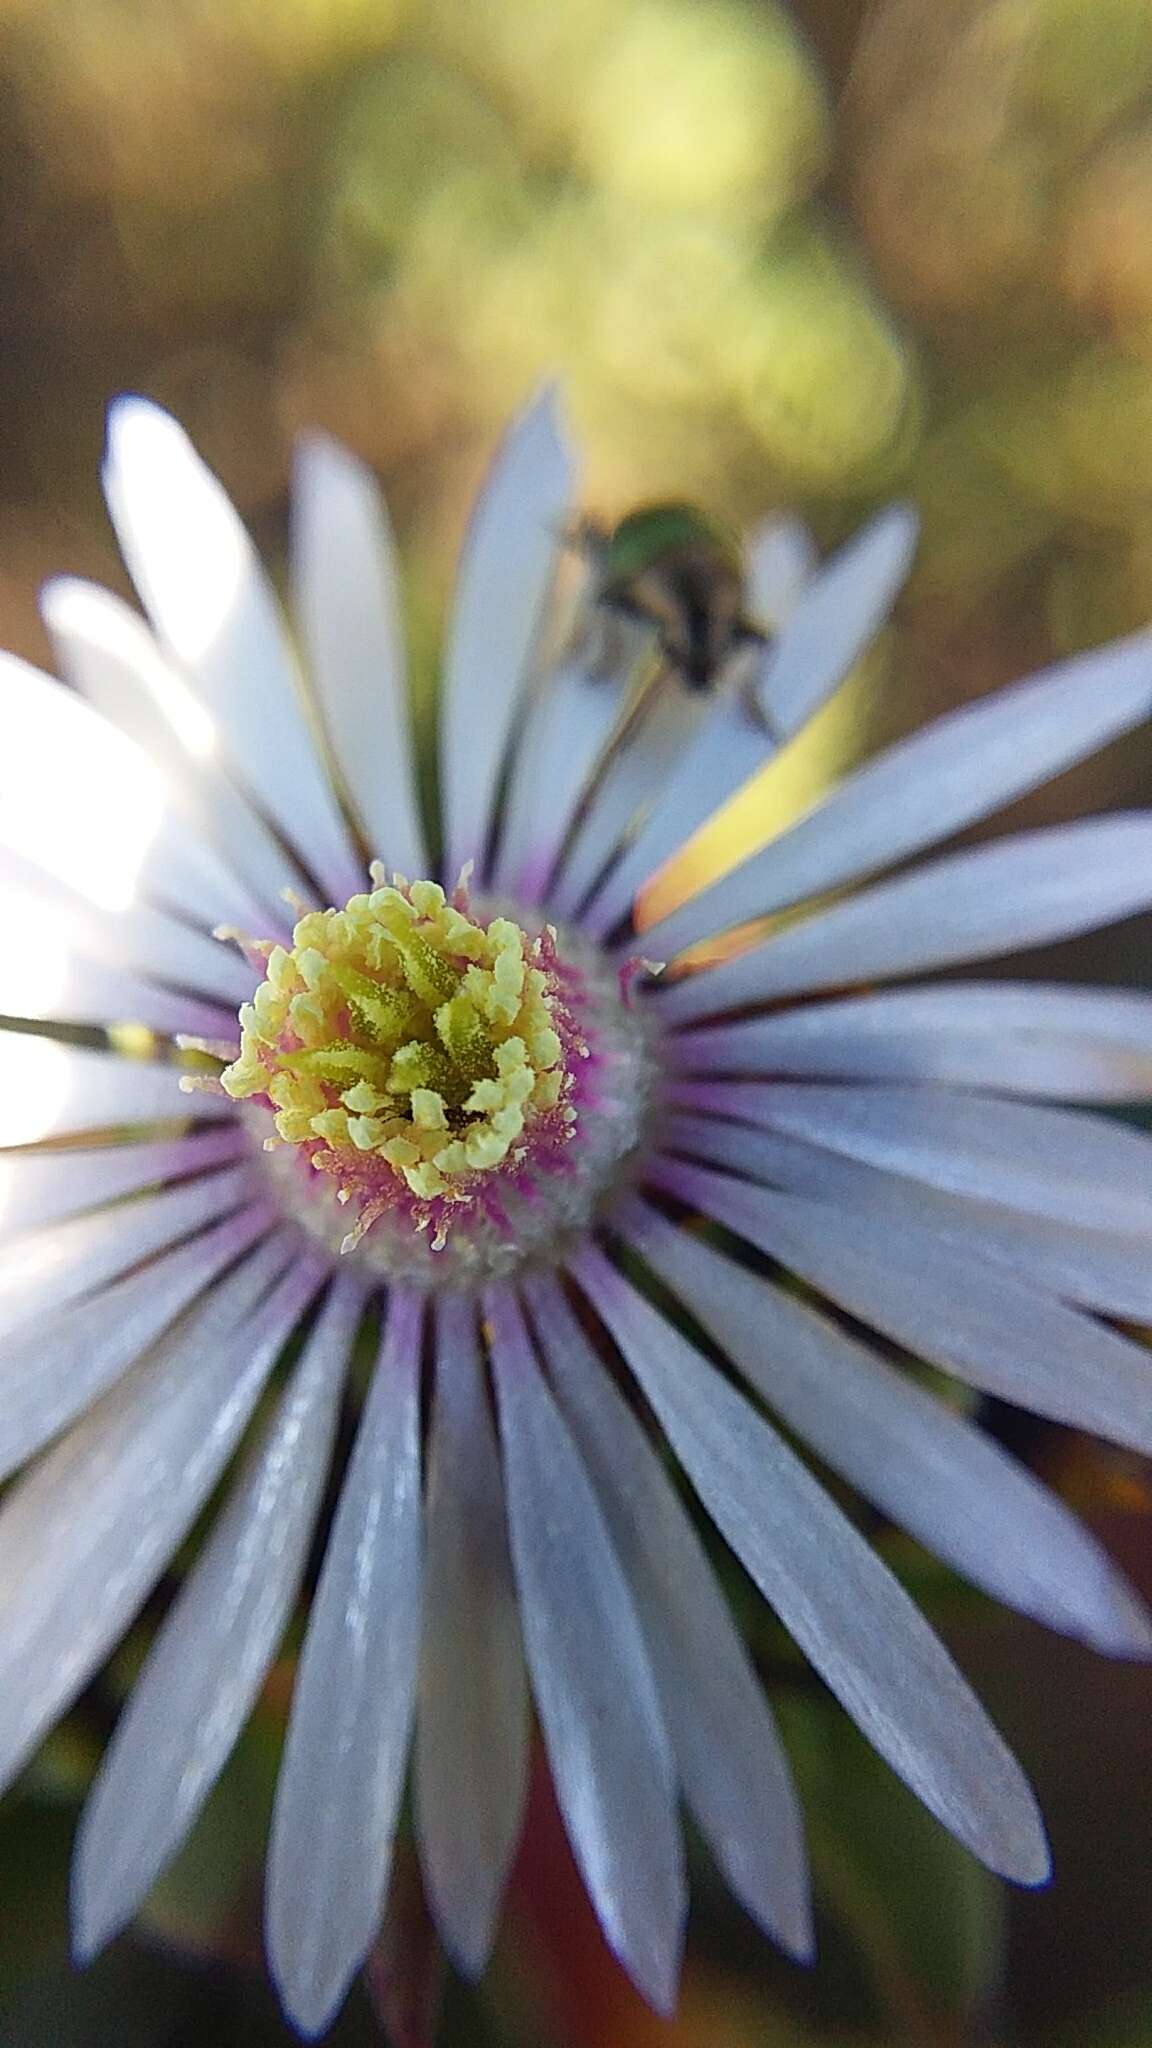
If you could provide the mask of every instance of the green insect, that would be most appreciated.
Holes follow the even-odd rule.
[[[739,540],[719,522],[688,504],[672,502],[639,507],[610,530],[586,520],[574,537],[594,566],[592,603],[608,613],[639,619],[654,628],[663,659],[693,691],[704,692],[714,687],[740,648],[765,644],[766,636],[747,618],[744,568]]]

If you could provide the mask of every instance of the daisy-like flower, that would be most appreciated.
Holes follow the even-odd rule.
[[[1144,636],[1068,663],[944,719],[850,775],[778,839],[640,934],[630,921],[637,890],[829,695],[875,632],[908,563],[912,522],[892,511],[820,570],[786,525],[750,545],[751,613],[780,627],[748,692],[657,689],[631,715],[579,632],[553,633],[556,562],[573,508],[572,465],[547,399],[513,427],[474,512],[448,635],[440,733],[441,855],[433,860],[412,779],[391,541],[371,478],[324,439],[299,449],[291,582],[299,655],[235,514],[172,420],[136,399],[112,414],[107,500],[151,630],[115,598],[72,581],[49,586],[45,612],[68,688],[9,658],[3,668],[4,1011],[29,1020],[149,1028],[151,1057],[24,1032],[3,1037],[0,1462],[16,1479],[0,1507],[0,1777],[10,1780],[119,1638],[247,1437],[224,1504],[151,1649],[89,1798],[75,1859],[75,1945],[88,1957],[127,1922],[182,1839],[231,1750],[297,1603],[345,1402],[358,1420],[304,1633],[275,1805],[267,1877],[267,1949],[287,2013],[308,2034],[328,2025],[377,1932],[411,1753],[414,1823],[432,1915],[461,1970],[483,1969],[523,1811],[532,1698],[572,1846],[608,1941],[655,2007],[673,2004],[685,1908],[681,1800],[749,1913],[794,1955],[812,1942],[801,1820],[773,1720],[682,1496],[689,1487],[818,1672],[889,1763],[976,1857],[1025,1885],[1047,1875],[1045,1835],[1027,1782],[940,1641],[775,1423],[967,1578],[1020,1610],[1113,1654],[1147,1653],[1149,1621],[1099,1547],[1025,1469],[891,1357],[894,1346],[984,1391],[1146,1452],[1152,1448],[1149,1355],[1113,1324],[1152,1319],[1152,1143],[1083,1107],[1152,1095],[1152,1002],[1117,991],[924,976],[1083,932],[1152,903],[1152,816],[1116,815],[908,862],[1143,720],[1152,704],[1152,643]],[[378,1332],[367,1385],[346,1384],[357,1330]]]

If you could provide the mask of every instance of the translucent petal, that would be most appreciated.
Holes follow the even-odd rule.
[[[168,1341],[148,1357],[9,1492],[0,1510],[0,1783],[9,1784],[38,1742],[107,1654],[187,1531],[235,1446],[285,1339],[317,1281],[316,1270],[300,1259],[256,1315],[242,1314],[282,1261],[285,1247],[273,1244],[258,1252]]]
[[[589,1246],[575,1261],[579,1277],[620,1346],[704,1505],[797,1642],[876,1748],[946,1826],[988,1866],[1022,1883],[1042,1883],[1050,1867],[1042,1825],[1027,1781],[946,1652],[904,1591],[795,1456],[749,1404]]]
[[[206,1094],[188,1095],[180,1091],[181,1069],[175,1065],[122,1058],[112,1053],[71,1047],[50,1038],[0,1031],[0,1147],[25,1145],[60,1136],[122,1125],[175,1119],[235,1117],[235,1107],[227,1098]]]
[[[1133,1101],[1152,1096],[1152,999],[1126,990],[990,981],[903,988],[837,1002],[810,1004],[738,1024],[675,1034],[668,1042],[668,1057],[686,1072],[702,1074],[775,1074],[936,1083],[1074,1100]]]
[[[293,587],[310,667],[335,757],[364,827],[373,855],[410,878],[428,874],[428,857],[415,791],[405,674],[405,655],[394,541],[378,488],[369,470],[327,437],[313,434],[298,443],[293,488]]]
[[[1040,1289],[1117,1317],[1152,1321],[1152,1272],[1146,1232],[1123,1233],[1054,1221],[967,1196],[957,1196],[780,1133],[723,1121],[718,1116],[672,1113],[661,1122],[661,1144],[669,1150],[733,1168],[737,1173],[884,1219],[895,1231],[929,1232],[977,1258],[1006,1268]],[[694,1094],[722,1113],[741,1114],[737,1106],[727,1110],[724,1084],[698,1084]]]
[[[0,1337],[0,1474],[7,1476],[79,1414],[141,1357],[167,1326],[253,1242],[267,1234],[272,1219],[267,1208],[252,1204],[146,1266],[110,1283],[103,1292],[74,1302]]]
[[[465,1295],[446,1295],[437,1316],[436,1383],[427,1483],[425,1616],[415,1758],[417,1832],[429,1901],[446,1947],[466,1976],[478,1976],[487,1962],[507,1872],[520,1832],[527,1785],[528,1749],[527,1694],[496,1439],[481,1371],[474,1310]]]
[[[216,1038],[236,1029],[236,1011],[210,1005],[185,993],[163,988],[84,949],[37,900],[36,894],[14,884],[3,889],[5,946],[0,959],[0,1014],[12,1018],[104,1026],[130,1021],[171,1036],[180,1033]]]
[[[475,506],[460,566],[446,653],[441,735],[446,877],[452,882],[465,862],[483,857],[504,755],[550,589],[556,550],[567,520],[573,484],[572,461],[562,438],[555,392],[549,387],[513,422]]]
[[[150,1143],[96,1146],[81,1150],[0,1154],[0,1238],[51,1223],[147,1187],[195,1174],[214,1165],[230,1163],[247,1149],[248,1142],[238,1125],[224,1125],[186,1137]]]
[[[301,857],[331,901],[341,903],[363,883],[298,694],[293,658],[270,586],[243,528],[218,481],[201,462],[181,428],[160,409],[140,398],[122,398],[110,409],[104,481],[108,505],[127,565],[161,644],[193,684],[246,786]]]
[[[80,1297],[84,1293],[235,1208],[258,1191],[248,1163],[242,1161],[90,1214],[36,1229],[5,1243],[0,1252],[0,1308],[6,1331]]]
[[[777,635],[794,610],[805,584],[816,575],[819,565],[814,543],[802,521],[783,515],[763,522],[750,534],[746,546],[746,572],[748,607],[751,621],[760,628]]]
[[[163,655],[141,616],[113,594],[76,578],[57,578],[41,592],[41,608],[63,676],[103,714],[161,764],[171,784],[238,881],[235,902],[229,921],[266,936],[284,937],[292,925],[281,899],[282,890],[307,891],[306,877],[225,772],[217,727],[182,676]]]
[[[614,678],[597,676],[573,662],[557,669],[531,704],[511,771],[505,819],[492,880],[521,904],[537,903],[547,895],[550,878],[559,852],[582,797],[620,719],[620,695]]]
[[[1067,768],[1146,718],[1152,708],[1152,635],[1141,635],[1073,660],[945,716],[857,770],[777,839],[646,933],[658,956],[667,957],[718,931],[779,910],[896,863],[988,815]]]
[[[11,655],[0,652],[0,694],[4,709],[5,744],[0,760],[0,841],[23,859],[57,877],[104,910],[119,911],[144,894],[208,929],[234,913],[235,885],[177,813],[166,778],[145,753],[68,688]]]
[[[268,1671],[299,1590],[330,1459],[343,1380],[364,1298],[363,1285],[344,1274],[337,1279],[269,1426],[249,1457],[209,1539],[165,1621],[134,1687],[86,1804],[77,1842],[73,1881],[74,1943],[80,1956],[87,1961],[129,1921],[181,1843],[230,1753]]]
[[[384,1342],[341,1493],[300,1659],[277,1792],[268,1862],[266,1934],[269,1959],[288,2015],[303,2033],[318,2036],[330,2024],[375,1934],[381,1915],[407,1758],[419,1652],[420,1618],[420,1445],[419,1378],[423,1312],[419,1296],[397,1289],[390,1298]]]
[[[1152,1359],[1148,1351],[1012,1275],[932,1238],[895,1239],[887,1222],[859,1212],[839,1212],[829,1204],[759,1188],[695,1168],[655,1164],[652,1180],[738,1231],[793,1272],[911,1351],[982,1390],[1146,1453],[1152,1452]]]
[[[1119,920],[1152,903],[1152,815],[1134,812],[1031,832],[934,861],[914,872],[880,884],[792,926],[737,958],[657,993],[662,1021],[679,1021],[770,998],[924,971],[1052,942]]]
[[[792,737],[827,699],[878,632],[908,571],[917,536],[917,520],[908,508],[897,505],[887,509],[822,567],[798,593],[762,676],[759,694],[769,725],[780,741]]]
[[[644,1431],[605,1373],[555,1281],[545,1278],[529,1285],[528,1295],[543,1351],[581,1454],[596,1487],[612,1537],[636,1599],[685,1796],[733,1890],[768,1933],[799,1957],[810,1955],[813,1939],[801,1816],[788,1765],[768,1705],[698,1538]]]
[[[576,1858],[608,1942],[651,2005],[667,2013],[674,2003],[685,1912],[685,1884],[672,1764],[649,1660],[629,1589],[577,1449],[539,1372],[518,1308],[509,1291],[493,1289],[485,1299],[500,1423],[512,1551],[519,1596],[526,1654],[558,1799]]]
[[[622,1219],[628,1241],[676,1293],[776,1412],[831,1466],[903,1528],[993,1596],[1112,1655],[1152,1654],[1152,1624],[1134,1593],[1062,1503],[988,1437],[807,1305],[742,1268],[632,1198]]]
[[[642,824],[648,809],[689,750],[709,712],[706,698],[685,688],[676,677],[664,677],[620,745],[615,748],[548,895],[549,904],[561,916],[574,917],[620,847]]]

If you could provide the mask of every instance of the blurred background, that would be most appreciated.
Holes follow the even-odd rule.
[[[140,388],[176,410],[234,495],[274,564],[282,558],[290,442],[305,423],[337,433],[381,472],[405,554],[417,707],[427,717],[442,604],[469,497],[504,420],[542,374],[561,371],[585,452],[587,506],[607,518],[653,496],[691,497],[739,523],[792,506],[827,547],[893,495],[920,506],[924,536],[910,592],[876,655],[754,809],[733,815],[699,858],[727,861],[862,750],[1049,658],[1152,618],[1152,0],[499,0],[19,0],[0,3],[0,643],[46,660],[35,595],[47,574],[66,569],[125,588],[97,491],[104,408],[114,391]],[[1149,2048],[1152,2043],[1152,1681],[1003,1618],[881,1527],[876,1538],[952,1644],[1032,1770],[1053,1831],[1058,1881],[1045,1896],[1007,1896],[914,1807],[733,1585],[788,1734],[810,1815],[823,1959],[811,1974],[775,1958],[694,1855],[694,1912],[681,2018],[657,2023],[630,1993],[589,1924],[541,1782],[494,1969],[477,1992],[441,1980],[412,1875],[402,1863],[374,1973],[330,2038],[342,2048],[380,2040],[381,2013],[400,2048],[661,2048],[964,2048]],[[289,1676],[280,1668],[191,1845],[134,1934],[83,1977],[66,1965],[66,1859],[78,1803],[145,1636],[139,1629],[0,1810],[0,2040],[9,2048],[261,2048],[289,2040],[260,1976],[259,1856]],[[1133,1460],[993,1413],[986,1419],[1083,1511],[1152,1594],[1152,1488]],[[1130,741],[1017,809],[1031,821],[1148,798],[1150,750]],[[1065,951],[1059,970],[1148,984],[1147,930],[1133,926]]]

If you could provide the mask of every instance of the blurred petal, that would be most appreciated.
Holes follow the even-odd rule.
[[[802,521],[791,516],[776,516],[761,523],[749,536],[746,546],[746,575],[749,616],[754,625],[778,635],[795,608],[805,585],[818,574],[819,562],[812,537]]]
[[[651,2005],[667,2014],[675,2000],[685,1913],[685,1882],[672,1765],[649,1660],[630,1591],[578,1452],[541,1375],[513,1296],[502,1287],[485,1296],[503,1449],[512,1552],[519,1592],[525,1649],[556,1789],[571,1843],[607,1940]]]
[[[521,1829],[527,1785],[528,1749],[527,1695],[497,1445],[480,1363],[474,1309],[466,1296],[449,1294],[440,1301],[437,1320],[435,1389],[426,1502],[425,1620],[415,1755],[417,1833],[429,1900],[445,1945],[464,1974],[476,1978],[487,1962],[507,1873]]]
[[[410,878],[428,874],[428,855],[415,792],[405,673],[405,656],[394,542],[380,493],[369,470],[330,439],[314,433],[298,443],[293,486],[293,585],[310,668],[335,756],[374,855]]]
[[[780,741],[791,738],[828,698],[868,646],[883,623],[908,572],[917,537],[917,520],[909,508],[897,505],[887,509],[815,573],[798,595],[763,672],[759,693],[767,721]]]
[[[800,1462],[743,1398],[589,1246],[574,1261],[578,1277],[613,1333],[707,1510],[797,1642],[876,1748],[946,1826],[991,1868],[1024,1884],[1041,1883],[1050,1869],[1042,1825],[1027,1781],[948,1655],[904,1591]]]
[[[582,1456],[596,1487],[617,1550],[636,1600],[687,1802],[735,1894],[771,1936],[800,1958],[811,1955],[813,1938],[801,1815],[784,1750],[747,1653],[690,1521],[643,1430],[597,1360],[555,1280],[532,1281],[527,1291],[543,1351]]]
[[[528,707],[524,730],[511,769],[506,814],[492,881],[523,904],[537,903],[544,896],[563,841],[621,715],[621,700],[614,678],[590,674],[586,668],[571,662],[557,669]]]
[[[266,1938],[269,1960],[288,2015],[302,2032],[319,2036],[331,2022],[380,1924],[407,1758],[419,1652],[420,1618],[420,1439],[419,1384],[423,1310],[420,1296],[397,1288],[390,1297],[384,1341],[340,1495],[300,1659],[276,1797],[267,1874]]]
[[[676,1021],[789,994],[914,973],[1045,944],[1117,921],[1152,904],[1152,814],[1130,813],[1030,832],[937,860],[909,874],[871,888],[780,933],[737,958],[656,993],[662,1022]]]
[[[245,923],[265,936],[282,936],[292,927],[280,895],[285,888],[306,889],[306,878],[265,823],[225,774],[216,726],[184,678],[164,656],[143,618],[114,594],[77,578],[52,579],[41,592],[40,607],[64,678],[157,763],[238,882],[230,922]]]
[[[1152,1322],[1152,1270],[1146,1232],[1119,1233],[1037,1217],[971,1196],[954,1195],[780,1133],[740,1126],[711,1116],[674,1113],[661,1120],[662,1147],[732,1168],[739,1174],[884,1219],[891,1228],[940,1236],[958,1250],[1009,1269],[1033,1286],[1114,1316]],[[692,1091],[704,1105],[737,1117],[740,1107],[724,1104],[725,1084],[701,1084]]]
[[[658,798],[708,716],[708,700],[686,689],[677,678],[665,675],[654,687],[619,746],[613,750],[548,896],[549,905],[564,917],[574,917],[628,836],[642,825],[650,804]]]
[[[269,1427],[250,1455],[214,1530],[163,1625],[134,1686],[86,1805],[78,1837],[73,1882],[74,1943],[78,1954],[87,1961],[130,1920],[187,1833],[233,1747],[269,1668],[298,1592],[332,1451],[340,1393],[364,1296],[363,1284],[344,1274],[337,1279]]]
[[[561,434],[556,393],[550,386],[512,423],[475,506],[460,566],[445,659],[441,738],[446,877],[451,883],[467,860],[483,860],[498,782],[517,704],[529,670],[550,589],[555,558],[568,515],[573,485],[572,461]]]
[[[192,1118],[235,1118],[235,1105],[225,1097],[201,1093],[191,1096],[180,1091],[181,1067],[125,1058],[115,1054],[67,1046],[53,1039],[22,1033],[0,1032],[0,1147],[25,1145],[73,1133],[98,1130],[120,1125]]]
[[[987,816],[1076,763],[1147,717],[1152,709],[1152,635],[1140,635],[1063,664],[947,715],[855,771],[803,818],[759,852],[646,933],[659,955],[667,957],[720,930],[772,913],[896,863]]]
[[[105,1026],[130,1021],[171,1036],[182,1033],[214,1038],[236,1031],[236,1010],[212,1006],[184,992],[163,988],[103,958],[81,909],[79,924],[70,931],[29,891],[16,882],[4,888],[5,947],[0,960],[0,1015],[27,1020]],[[221,964],[229,970],[235,964],[224,957]]]
[[[45,1224],[57,1223],[69,1216],[156,1184],[181,1179],[215,1165],[228,1163],[242,1156],[250,1143],[239,1125],[225,1125],[184,1137],[157,1142],[93,1146],[86,1149],[0,1154],[0,1239]]]
[[[705,1210],[859,1317],[921,1357],[984,1391],[1146,1453],[1152,1453],[1152,1357],[1147,1350],[1013,1276],[926,1235],[895,1238],[886,1221],[691,1168],[657,1162],[652,1168],[652,1181]]]
[[[1152,1654],[1152,1621],[1104,1553],[1061,1503],[992,1440],[807,1305],[745,1270],[632,1197],[621,1220],[629,1244],[636,1248],[789,1426],[829,1464],[900,1526],[996,1598],[1113,1656]]]
[[[131,575],[162,645],[193,682],[245,784],[333,901],[341,904],[363,881],[301,706],[294,663],[272,590],[245,532],[220,484],[199,459],[181,428],[159,408],[140,398],[121,398],[110,410],[104,479],[108,506]]]
[[[101,1394],[135,1362],[181,1312],[257,1239],[267,1235],[272,1219],[267,1208],[252,1204],[148,1265],[112,1282],[103,1292],[76,1301],[0,1337],[0,1475],[7,1476]]]
[[[839,1002],[815,1003],[738,1024],[675,1034],[668,1042],[668,1055],[682,1070],[702,1074],[775,1074],[925,1082],[1057,1097],[1065,1100],[1134,1101],[1152,1096],[1152,998],[1124,990],[991,981],[896,989]]]
[[[192,1524],[252,1412],[275,1358],[319,1278],[313,1266],[298,1262],[256,1314],[245,1316],[254,1294],[283,1262],[284,1246],[273,1243],[246,1262],[172,1338],[153,1353],[16,1485],[0,1508],[0,1781],[9,1784],[48,1727],[69,1704],[124,1630],[144,1596]]]

